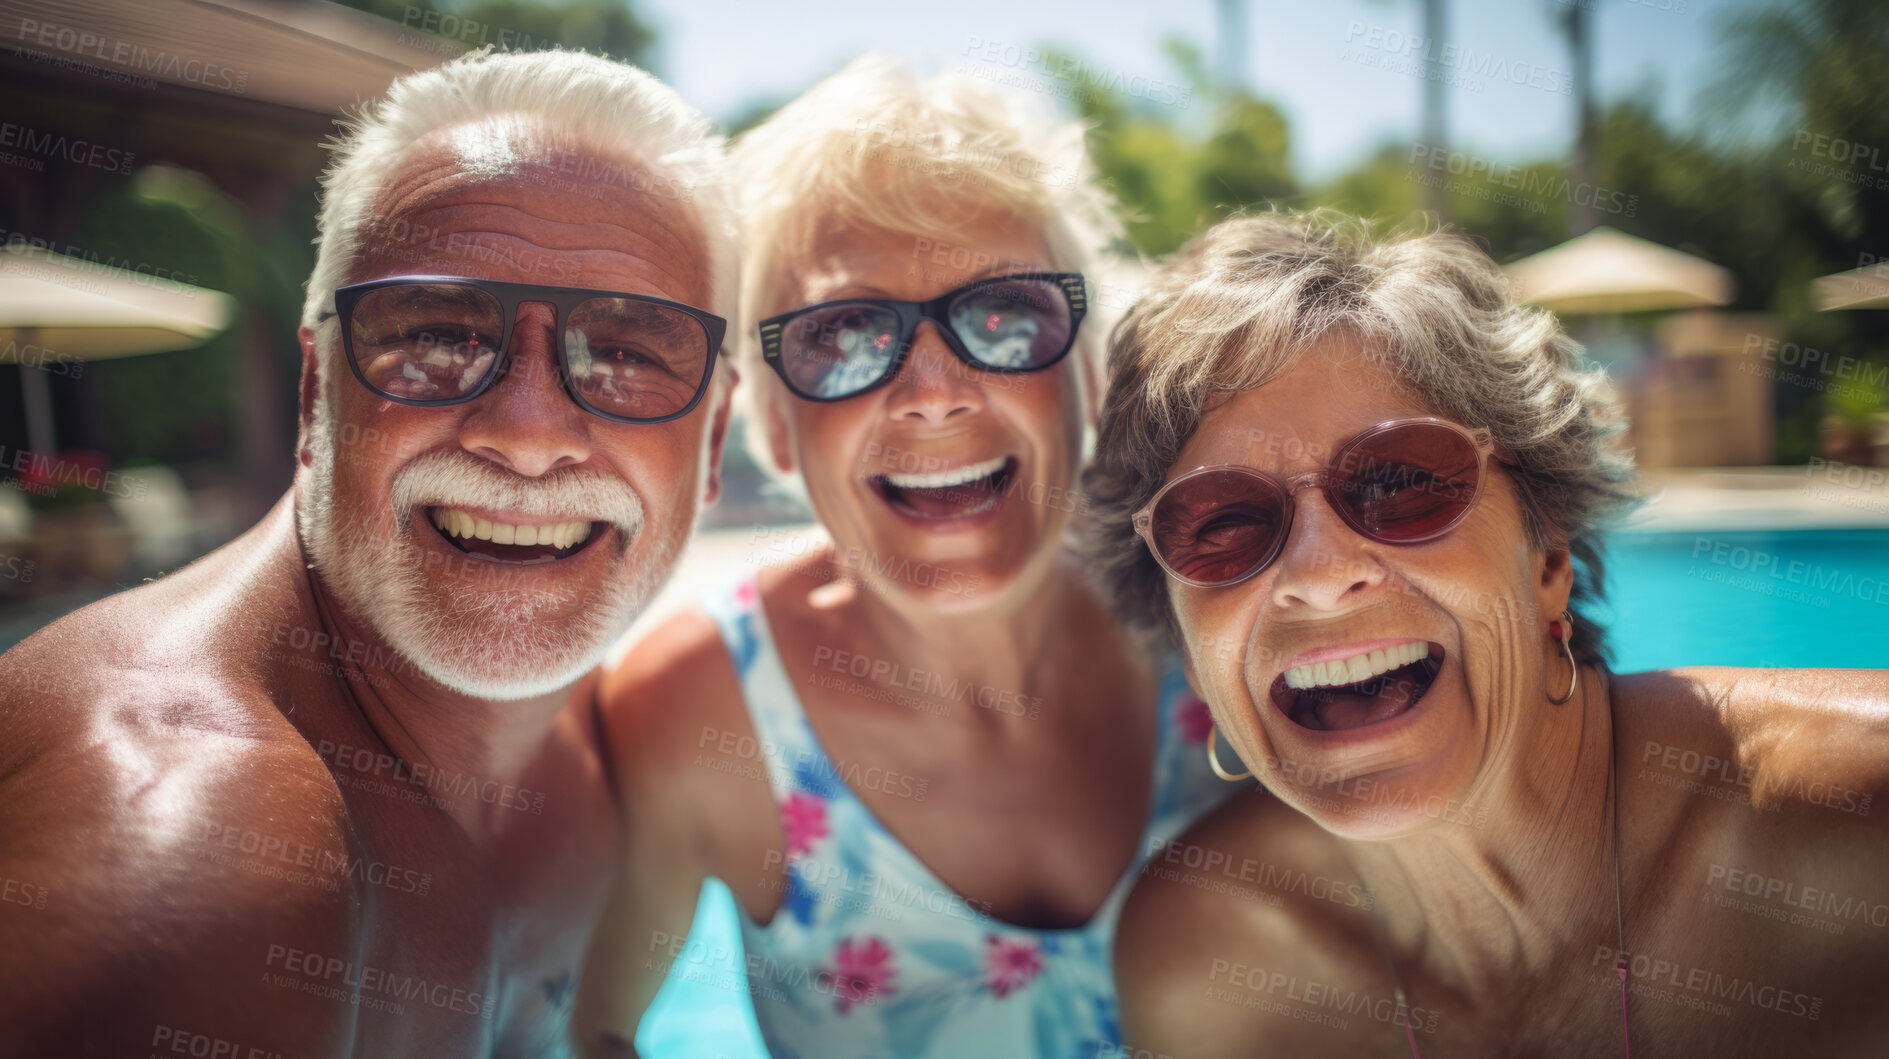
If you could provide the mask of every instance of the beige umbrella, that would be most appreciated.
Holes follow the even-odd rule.
[[[1619,313],[1723,305],[1731,301],[1735,284],[1730,271],[1694,256],[1602,225],[1562,244],[1505,266],[1518,298],[1562,314]]]
[[[1889,308],[1889,263],[1878,263],[1849,271],[1822,277],[1813,281],[1813,289],[1819,309],[1826,311],[1844,309]]]
[[[55,445],[47,374],[68,374],[66,364],[195,347],[227,328],[234,315],[234,301],[229,295],[137,271],[129,271],[13,242],[0,249],[0,361],[20,364],[30,447],[35,451],[51,451]]]

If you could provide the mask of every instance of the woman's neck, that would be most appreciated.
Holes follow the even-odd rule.
[[[904,667],[903,671],[925,670],[963,686],[1040,700],[1046,708],[1070,698],[1056,693],[1059,685],[1079,675],[1079,668],[1070,664],[1084,658],[1106,665],[1120,658],[1122,652],[1113,638],[1117,635],[1071,557],[1059,553],[1003,590],[985,606],[965,610],[933,608],[917,600],[911,604],[854,581],[837,582],[813,593],[814,607],[844,613],[843,626],[864,645],[861,651]],[[968,711],[994,720],[1023,714],[1004,709]]]
[[[1415,835],[1383,841],[1346,843],[1352,862],[1377,899],[1393,961],[1471,997],[1493,998],[1529,982],[1566,980],[1569,958],[1592,944],[1616,945],[1615,826],[1613,816],[1614,746],[1609,687],[1603,669],[1584,666],[1578,699],[1560,706],[1540,702],[1541,719],[1527,730],[1522,751],[1471,795],[1473,804],[1492,808],[1478,826],[1440,825]]]

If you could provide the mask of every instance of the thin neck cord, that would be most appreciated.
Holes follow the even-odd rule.
[[[1631,1057],[1627,1001],[1628,962],[1624,940],[1624,920],[1622,894],[1622,862],[1623,848],[1621,842],[1618,773],[1618,734],[1614,716],[1611,695],[1608,688],[1608,704],[1610,724],[1610,770],[1609,793],[1614,838],[1613,861],[1615,884],[1617,931],[1617,950],[1616,971],[1620,982],[1623,1046],[1627,1059]],[[1413,1059],[1421,1059],[1411,1020],[1411,1013],[1401,979],[1394,965],[1382,917],[1373,902],[1372,909],[1373,928],[1392,982]]]

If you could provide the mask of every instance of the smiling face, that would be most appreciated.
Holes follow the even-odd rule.
[[[1053,560],[1070,510],[1081,439],[1081,411],[1075,356],[1028,374],[992,374],[956,359],[931,321],[925,321],[895,379],[873,391],[827,403],[797,399],[774,381],[763,412],[777,466],[802,472],[812,505],[829,532],[841,559],[872,591],[953,609],[981,605],[1034,584]],[[927,240],[885,230],[838,226],[822,229],[802,253],[784,265],[769,314],[852,296],[924,301],[988,276],[1055,269],[1038,230],[1007,216],[975,226],[960,240],[993,266],[950,267],[914,250]]]
[[[628,626],[671,569],[703,496],[713,492],[726,396],[720,385],[688,415],[660,424],[618,424],[578,408],[558,378],[552,307],[521,303],[509,342],[510,371],[474,401],[443,407],[414,407],[383,400],[362,386],[343,363],[336,324],[304,334],[304,470],[298,477],[298,508],[309,555],[343,606],[436,682],[478,698],[513,699],[552,691],[581,676]],[[413,148],[383,186],[349,281],[417,274],[450,275],[648,294],[700,307],[709,305],[708,251],[686,203],[617,186],[592,187],[568,177],[570,171],[635,171],[636,159],[562,143],[526,122],[498,119],[437,132]]]
[[[1300,488],[1289,536],[1272,564],[1246,580],[1218,589],[1167,582],[1194,680],[1226,739],[1272,791],[1335,833],[1355,838],[1388,837],[1463,818],[1514,755],[1544,698],[1552,647],[1540,615],[1561,614],[1573,583],[1565,552],[1544,552],[1530,545],[1507,471],[1492,460],[1479,488],[1485,490],[1465,521],[1440,538],[1414,544],[1382,544],[1352,529],[1317,488]],[[1212,405],[1169,472],[1171,478],[1201,465],[1249,465],[1284,478],[1322,469],[1351,438],[1385,420],[1436,415],[1371,358],[1345,342],[1334,342],[1308,350],[1273,380]]]

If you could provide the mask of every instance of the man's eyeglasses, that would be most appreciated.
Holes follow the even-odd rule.
[[[760,321],[763,358],[796,396],[813,401],[836,401],[868,392],[894,379],[912,345],[919,322],[933,320],[949,349],[965,364],[986,371],[1004,373],[1036,372],[1052,366],[1070,351],[1086,309],[1084,277],[1076,273],[1026,273],[983,279],[925,302],[853,297],[813,305]]]
[[[565,389],[579,406],[609,420],[630,423],[659,423],[691,412],[706,391],[726,330],[726,320],[698,308],[647,295],[446,276],[400,276],[338,288],[334,303],[348,365],[360,382],[378,396],[410,406],[444,406],[470,401],[485,392],[508,370],[510,342],[520,303],[541,301],[555,308],[556,364]]]

